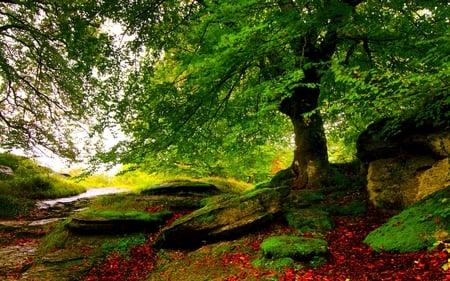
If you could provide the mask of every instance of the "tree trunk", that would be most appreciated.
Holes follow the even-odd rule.
[[[289,182],[293,188],[313,188],[319,186],[322,181],[326,178],[328,171],[328,159],[326,141],[322,119],[319,112],[313,112],[317,108],[320,89],[316,88],[299,87],[294,92],[291,97],[285,98],[280,105],[280,111],[289,116],[294,127],[295,143],[296,147],[294,151],[294,155],[292,164],[290,168],[290,173],[285,174],[285,180],[290,178]],[[309,70],[305,72],[305,83],[313,83],[318,85],[320,81],[320,77],[315,70]]]
[[[292,184],[292,188],[313,188],[319,186],[326,177],[328,172],[328,161],[326,141],[323,129],[323,123],[320,114],[316,113],[307,118],[303,117],[290,118],[294,126],[296,148],[294,151],[294,159],[291,168],[296,176],[296,178]]]
[[[284,98],[280,105],[280,111],[290,117],[294,127],[295,141],[294,159],[290,168],[277,174],[272,181],[273,184],[284,184],[288,183],[294,188],[312,188],[317,186],[328,177],[329,167],[326,142],[322,119],[317,109],[320,90],[321,74],[325,69],[322,63],[330,60],[336,50],[338,36],[337,32],[340,26],[344,25],[351,16],[355,8],[363,0],[342,0],[342,8],[352,8],[352,13],[345,14],[338,11],[325,22],[322,22],[323,26],[308,31],[304,36],[292,41],[291,45],[294,51],[305,61],[317,64],[304,70],[303,84],[317,85],[314,89],[306,86],[296,88],[290,97]],[[279,0],[279,6],[282,11],[289,13],[296,10],[294,2],[287,0]],[[298,65],[302,68],[306,65]]]

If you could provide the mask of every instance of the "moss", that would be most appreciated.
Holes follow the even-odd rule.
[[[419,201],[392,218],[386,223],[372,232],[365,238],[364,242],[368,244],[376,251],[388,251],[404,253],[407,252],[414,252],[422,249],[431,248],[436,241],[437,237],[443,236],[441,234],[450,232],[450,223],[448,218],[450,217],[450,187],[437,192]]]
[[[70,219],[68,219],[51,226],[47,231],[48,234],[44,236],[40,242],[39,248],[39,252],[41,255],[52,251],[57,249],[61,249],[65,247],[66,242],[70,235],[70,234],[66,227],[69,222],[70,224]]]
[[[259,258],[252,261],[252,266],[256,268],[264,268],[273,270],[277,271],[282,270],[286,268],[294,268],[296,264],[295,260],[291,258],[270,259],[263,258]],[[296,268],[299,269],[298,267],[302,267],[300,265]]]
[[[353,216],[361,216],[365,214],[367,210],[367,204],[364,202],[357,201],[353,201],[340,206],[339,204],[329,206],[327,209],[330,213],[334,215]]]
[[[86,219],[92,218],[97,219],[102,218],[110,220],[135,220],[150,221],[148,222],[155,221],[159,221],[163,220],[173,213],[169,211],[162,211],[150,214],[146,212],[140,211],[127,211],[105,210],[85,210],[87,211],[79,212],[78,216]]]
[[[333,224],[326,211],[315,209],[300,209],[298,210],[292,210],[285,213],[285,218],[287,222],[289,227],[298,229],[301,232],[320,231],[318,232],[328,231],[332,230]]]
[[[289,194],[290,199],[287,206],[289,208],[293,208],[295,209],[309,207],[318,203],[319,202],[323,201],[325,197],[321,191],[313,190],[294,190],[296,191],[292,191],[290,195]]]
[[[328,250],[328,245],[326,241],[320,239],[308,238],[293,236],[276,236],[265,239],[261,244],[260,247],[263,253],[267,257],[276,259],[285,258],[291,258],[295,260],[305,261],[309,261],[315,256],[320,256],[326,254]]]
[[[125,254],[129,251],[131,247],[144,245],[147,241],[147,237],[142,233],[138,233],[136,234],[130,235],[123,238],[117,241],[111,240],[109,240],[105,242],[101,245],[101,247],[106,255],[114,251],[119,252],[117,253]]]

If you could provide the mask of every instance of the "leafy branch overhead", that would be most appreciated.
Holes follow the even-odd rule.
[[[401,119],[413,116],[418,124],[431,119],[438,125],[444,125],[449,119],[449,48],[448,25],[449,5],[441,1],[373,1],[351,0],[301,1],[274,0],[218,1],[174,1],[144,0],[140,1],[73,1],[63,4],[40,1],[1,1],[0,24],[1,108],[2,146],[11,148],[41,145],[67,157],[73,151],[67,136],[77,122],[86,122],[98,132],[108,128],[118,128],[127,136],[110,150],[101,151],[97,156],[102,161],[162,166],[166,164],[214,166],[228,156],[247,163],[257,155],[262,145],[285,145],[293,134],[296,147],[291,168],[296,187],[307,186],[327,175],[328,165],[326,131],[328,139],[345,139],[351,142],[370,123],[383,118],[395,118],[394,127]],[[116,27],[123,32],[114,36],[106,31],[110,26]]]

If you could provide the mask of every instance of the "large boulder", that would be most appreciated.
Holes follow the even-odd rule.
[[[449,160],[450,148],[450,133],[447,126],[434,127],[430,122],[417,127],[412,121],[407,121],[398,127],[397,134],[386,134],[390,125],[389,120],[384,120],[373,124],[364,132],[360,136],[357,143],[358,157],[362,163],[362,167],[367,179],[367,186],[371,201],[378,207],[389,209],[400,210],[412,204],[422,198],[449,185],[450,181],[450,164]]]
[[[193,248],[223,239],[229,239],[249,231],[266,223],[274,218],[281,210],[281,203],[283,196],[283,192],[279,192],[279,189],[264,188],[247,193],[240,196],[236,195],[224,195],[211,199],[206,206],[176,221],[170,226],[163,229],[160,233],[155,242],[155,247],[168,248]]]

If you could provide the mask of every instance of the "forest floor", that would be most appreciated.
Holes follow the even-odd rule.
[[[277,220],[263,228],[231,241],[223,241],[192,250],[157,250],[152,247],[153,242],[158,233],[148,234],[143,243],[131,245],[124,251],[112,251],[103,259],[95,261],[90,269],[77,276],[71,276],[70,280],[81,280],[90,281],[99,280],[130,281],[134,280],[169,281],[233,281],[237,280],[320,281],[328,280],[345,281],[450,281],[450,249],[448,244],[443,243],[432,250],[427,250],[411,253],[381,253],[373,251],[363,241],[367,234],[387,221],[391,215],[369,206],[364,216],[332,216],[335,226],[332,231],[321,233],[298,233],[298,230],[286,227],[282,220]],[[260,245],[264,239],[273,236],[291,234],[325,239],[329,246],[329,253],[326,264],[312,268],[303,266],[299,263],[288,267],[266,260],[256,266],[255,261],[262,260]],[[12,271],[3,273],[7,280],[22,280],[22,272],[33,266],[33,259],[37,259],[34,252],[43,234],[38,230],[30,235],[24,234],[18,237],[7,231],[0,231],[1,245],[0,249],[11,251],[26,247],[32,249],[15,265],[10,265]],[[342,202],[353,200],[354,193],[341,198]],[[167,224],[182,216],[177,212]],[[47,277],[43,279],[31,279],[34,280],[61,280],[56,277],[53,279]],[[357,194],[357,198],[367,198],[365,194]]]
[[[152,241],[156,235],[151,236],[145,245],[135,246],[126,254],[113,253],[105,259],[103,263],[91,269],[86,281],[101,280],[200,281],[204,280],[231,281],[240,280],[319,281],[323,280],[350,281],[402,281],[411,280],[434,281],[450,281],[450,269],[444,269],[450,261],[450,250],[447,244],[443,244],[430,251],[426,250],[412,253],[379,253],[372,250],[363,241],[367,234],[385,222],[390,216],[370,206],[365,216],[339,216],[333,217],[335,227],[332,231],[320,234],[314,233],[304,233],[303,236],[310,237],[320,236],[329,242],[329,255],[326,264],[315,268],[309,268],[300,266],[284,267],[268,262],[262,267],[256,267],[253,261],[261,258],[260,244],[266,238],[277,235],[287,235],[294,234],[298,235],[297,230],[288,228],[280,222],[275,222],[261,230],[232,241],[223,241],[218,243],[207,245],[193,251],[169,250],[161,250],[157,251],[152,249]]]

